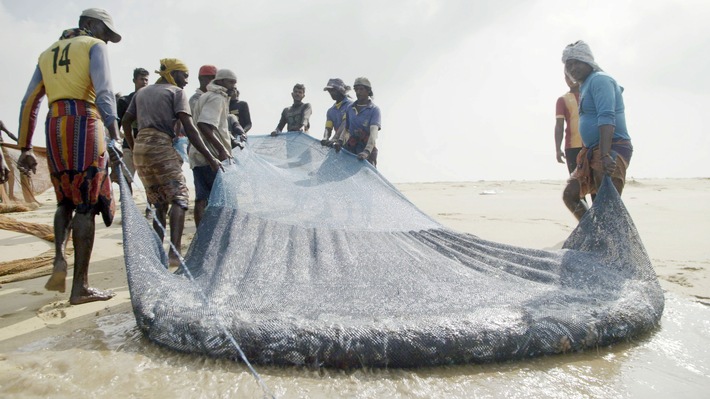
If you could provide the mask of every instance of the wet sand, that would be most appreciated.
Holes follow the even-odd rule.
[[[660,329],[636,341],[572,354],[498,364],[407,370],[365,370],[343,371],[296,368],[255,367],[265,385],[276,397],[428,397],[597,397],[692,398],[703,397],[710,386],[710,248],[710,213],[700,207],[710,201],[710,179],[660,179],[631,181],[622,197],[641,235],[666,294],[667,303]],[[98,219],[90,282],[97,288],[114,290],[118,295],[109,301],[69,307],[68,295],[44,291],[45,277],[0,285],[0,397],[75,397],[79,396],[144,397],[262,397],[262,389],[244,364],[177,353],[151,344],[138,330],[131,310],[123,260],[119,214],[113,227],[105,228]],[[492,240],[532,248],[559,248],[577,223],[561,202],[562,181],[508,182],[399,184],[398,188],[418,207],[447,226]],[[48,248],[47,243],[23,234],[0,231],[0,261],[35,256]],[[35,211],[9,215],[15,219],[51,224],[55,207],[51,192],[38,197],[43,205]],[[185,230],[187,246],[195,228],[190,215]],[[140,202],[140,190],[133,196]]]

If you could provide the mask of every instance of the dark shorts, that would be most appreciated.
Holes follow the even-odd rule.
[[[196,201],[201,200],[208,200],[216,177],[217,173],[212,170],[210,166],[197,166],[192,169],[196,194],[195,199]]]
[[[576,169],[577,165],[577,157],[582,148],[583,147],[579,147],[577,148],[569,148],[564,150],[565,154],[566,163],[570,174]]]

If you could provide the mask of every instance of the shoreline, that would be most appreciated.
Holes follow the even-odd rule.
[[[489,181],[438,183],[402,183],[394,185],[418,208],[445,226],[457,231],[470,233],[488,240],[524,247],[550,250],[559,249],[576,225],[576,221],[562,203],[561,196],[565,181],[543,180],[539,181]],[[710,231],[710,215],[701,207],[710,201],[710,179],[704,178],[690,179],[633,179],[629,181],[622,198],[637,227],[664,290],[710,307],[710,249],[706,249]],[[108,301],[72,306],[68,304],[69,292],[57,293],[44,290],[46,276],[0,285],[0,352],[8,352],[41,338],[70,333],[78,328],[92,325],[96,318],[109,314],[129,312],[131,308],[122,249],[121,217],[118,211],[113,226],[106,228],[97,217],[95,242],[89,278],[91,285],[101,289],[112,289],[117,296]],[[2,230],[0,236],[3,260],[32,257],[54,245],[29,235]],[[5,215],[20,220],[51,225],[55,209],[54,193],[50,190],[37,197],[42,205],[36,210]],[[189,210],[186,220],[183,244],[184,254],[195,232],[194,220]],[[133,193],[139,207],[145,203],[140,189]],[[114,194],[119,192],[114,184]]]

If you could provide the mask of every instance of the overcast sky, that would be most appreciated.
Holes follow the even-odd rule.
[[[560,57],[564,46],[582,38],[590,44],[598,64],[625,88],[627,122],[635,151],[628,173],[629,177],[710,177],[710,133],[704,122],[710,108],[710,4],[707,0],[571,1],[442,0],[336,1],[227,0],[77,1],[1,0],[0,5],[0,35],[2,43],[0,118],[16,132],[20,103],[40,53],[56,40],[63,29],[76,26],[80,12],[87,7],[107,8],[124,40],[109,47],[114,90],[127,94],[132,91],[132,70],[139,66],[154,72],[161,58],[177,57],[189,64],[192,76],[186,90],[191,94],[197,87],[197,70],[205,63],[235,70],[242,99],[249,103],[254,124],[251,134],[266,134],[275,128],[282,108],[291,104],[290,89],[296,82],[306,84],[306,100],[314,106],[310,135],[321,138],[326,111],[333,101],[322,89],[329,78],[339,77],[351,85],[357,76],[367,76],[373,85],[374,101],[381,109],[383,126],[378,142],[380,171],[392,182],[565,179],[567,167],[556,163],[554,148],[555,101],[566,91]],[[42,124],[34,142],[43,145]]]

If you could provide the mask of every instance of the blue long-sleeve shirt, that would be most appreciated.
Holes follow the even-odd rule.
[[[590,74],[580,87],[579,112],[579,128],[584,146],[590,148],[598,146],[600,138],[599,125],[613,125],[615,128],[613,140],[630,140],[626,124],[624,103],[622,95],[623,89],[612,77],[603,72],[597,71]]]

